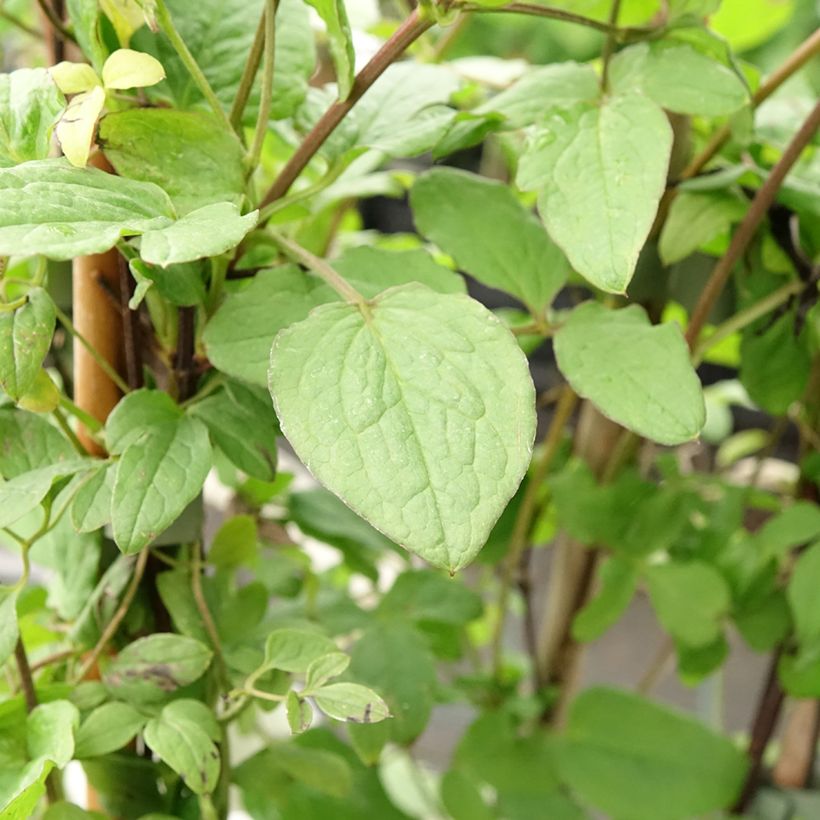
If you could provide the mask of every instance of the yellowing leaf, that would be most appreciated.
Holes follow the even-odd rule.
[[[105,104],[105,92],[99,84],[91,90],[77,95],[73,98],[56,128],[56,134],[64,154],[70,163],[76,167],[84,167],[87,163],[94,137],[95,127]]]
[[[92,67],[85,63],[78,63],[63,61],[50,68],[49,72],[57,87],[65,94],[75,94],[88,91],[101,84],[99,77]]]
[[[128,49],[121,49],[114,52],[105,62],[102,72],[104,86],[108,89],[127,89],[154,85],[165,78],[165,72],[158,60],[150,55]]]
[[[132,34],[144,25],[146,21],[145,14],[135,0],[100,0],[100,5],[104,13],[112,23],[120,43],[124,46],[128,45]]]

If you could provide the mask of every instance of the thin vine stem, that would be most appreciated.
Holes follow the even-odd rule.
[[[809,143],[820,125],[820,103],[817,103],[791,141],[763,184],[758,190],[744,218],[732,237],[728,250],[716,265],[701,294],[690,320],[686,333],[686,339],[692,351],[697,348],[701,332],[715,303],[725,287],[735,265],[743,255],[773,201],[786,175],[796,162],[803,150]]]
[[[227,687],[229,679],[218,631],[205,598],[201,580],[203,570],[202,565],[202,546],[195,542],[192,546],[191,575],[191,589],[196,606],[214,651],[221,687]]]
[[[60,428],[72,444],[75,449],[80,455],[85,456],[88,454],[86,450],[73,430],[59,407],[55,407],[52,411],[55,420]]]
[[[176,28],[164,0],[157,0],[156,9],[158,21],[166,36],[194,82],[208,102],[215,114],[230,131],[234,127],[204,73]]]
[[[610,27],[604,46],[602,54],[602,72],[600,80],[600,86],[603,93],[608,92],[609,82],[609,64],[615,50],[617,30],[617,22],[620,11],[621,4],[621,0],[612,0],[612,3],[608,23]]]
[[[150,551],[146,546],[138,555],[129,587],[123,597],[118,608],[106,626],[98,641],[85,660],[73,679],[75,684],[83,680],[94,666],[103,651],[116,632],[125,617],[136,594],[145,570]]]
[[[42,32],[30,26],[24,21],[5,9],[1,4],[0,7],[0,19],[2,19],[14,26],[24,33],[34,38],[42,40],[43,36]]]
[[[310,131],[283,168],[264,196],[260,204],[262,210],[285,195],[295,181],[343,119],[387,68],[416,40],[433,25],[433,20],[422,19],[416,8],[356,76],[350,93],[345,100],[338,100],[330,106]]]
[[[97,419],[79,407],[70,399],[64,395],[60,395],[60,406],[68,413],[80,421],[87,430],[93,433],[98,433],[103,430],[103,424]],[[83,450],[84,454],[88,452]]]
[[[95,362],[124,394],[130,393],[130,389],[128,385],[113,367],[100,353],[76,328],[69,318],[59,307],[55,306],[56,316],[58,320],[70,334],[78,340],[89,353]]]
[[[244,141],[244,133],[242,127],[242,116],[247,105],[262,58],[264,45],[266,18],[266,11],[263,10],[241,79],[232,106],[229,117],[232,127]]]
[[[515,575],[518,570],[536,511],[539,491],[557,453],[562,437],[563,431],[577,405],[578,397],[569,386],[565,385],[557,405],[544,441],[542,453],[527,484],[514,524],[507,555],[502,566],[502,574],[497,605],[497,617],[491,641],[493,671],[496,681],[501,680],[503,669],[503,636],[510,594]]]
[[[275,63],[275,41],[276,27],[275,18],[277,5],[275,0],[266,0],[264,15],[264,55],[260,102],[252,146],[249,153],[248,162],[249,173],[253,173],[260,159],[267,130],[272,103],[273,84]]]
[[[273,230],[268,230],[269,234],[284,253],[293,260],[304,265],[312,270],[349,303],[360,305],[366,304],[365,297],[351,285],[330,265],[324,260],[316,256],[292,240]]]

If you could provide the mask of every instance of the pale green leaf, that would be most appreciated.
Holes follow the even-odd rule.
[[[143,734],[146,743],[156,755],[181,776],[186,785],[196,794],[206,794],[212,792],[216,785],[220,770],[220,760],[218,751],[208,734],[200,725],[182,717],[172,708],[174,704],[168,704],[158,717],[148,721]]]
[[[0,170],[0,255],[29,255],[42,254],[50,258],[61,260],[108,250],[124,235],[141,233],[149,228],[166,226],[174,215],[171,203],[164,191],[154,185],[132,181],[94,169],[73,168],[63,160],[52,159],[30,162],[11,168]]]
[[[46,70],[42,68],[22,68],[8,74],[0,74],[0,167],[14,165],[25,161],[43,159],[48,156],[52,130],[65,104],[63,97]]]
[[[103,65],[102,78],[105,88],[119,90],[150,86],[154,85],[164,79],[165,73],[161,63],[151,55],[129,49],[123,48],[112,53]]]
[[[76,706],[68,700],[56,700],[36,706],[28,716],[26,727],[26,740],[28,752],[31,759],[44,758],[52,761],[58,768],[62,768],[73,758],[75,742],[75,733],[79,725],[79,712]]]
[[[0,476],[9,479],[38,468],[49,466],[57,462],[76,459],[76,451],[58,429],[43,418],[34,414],[17,409],[6,407],[0,410],[0,439],[3,443],[0,453]]]
[[[517,488],[529,463],[535,426],[534,391],[526,360],[510,333],[483,306],[465,296],[437,294],[418,284],[388,290],[362,310],[351,304],[328,305],[315,310],[308,319],[278,334],[271,354],[270,387],[284,434],[313,474],[360,515],[393,540],[435,564],[454,571],[470,562],[482,547],[496,521]]]
[[[575,309],[555,337],[555,352],[559,367],[577,393],[593,402],[608,417],[642,435],[664,444],[678,444],[696,437],[705,423],[705,408],[700,383],[689,360],[689,354],[678,324],[651,325],[643,309],[637,306],[611,311],[594,302],[587,302]]]
[[[8,481],[0,481],[0,528],[9,526],[37,508],[48,493],[55,481],[84,471],[94,469],[97,465],[94,459],[76,458],[36,469],[19,475]]]
[[[109,522],[111,518],[111,498],[116,467],[112,464],[104,466],[93,473],[83,482],[75,497],[71,507],[71,518],[72,524],[77,532],[84,533],[92,532],[99,529]]]
[[[10,398],[17,401],[34,387],[37,377],[50,346],[55,326],[56,316],[53,301],[43,288],[37,287],[29,291],[26,303],[15,311],[0,311],[0,385]]]
[[[354,683],[332,683],[324,686],[313,692],[312,696],[318,708],[330,717],[339,720],[366,724],[378,722],[390,717],[390,712],[385,702],[372,690],[367,687]]]
[[[286,703],[286,711],[288,723],[293,735],[300,734],[310,728],[313,716],[312,709],[308,701],[301,699],[295,691],[292,690],[288,692]]]
[[[688,563],[672,562],[649,567],[646,574],[651,601],[661,623],[674,638],[689,647],[702,647],[712,643],[722,634],[722,620],[728,613],[731,600],[729,587],[717,570],[705,563],[693,561]]]
[[[308,694],[319,687],[323,686],[328,680],[341,674],[346,670],[350,663],[350,656],[340,652],[332,652],[313,660],[308,667],[305,676],[304,694]]]
[[[354,77],[355,57],[350,26],[343,0],[306,0],[314,8],[325,24],[327,32],[330,55],[335,67],[339,99],[343,100],[347,98],[352,87]]]
[[[183,698],[172,701],[164,707],[163,712],[164,716],[170,716],[175,722],[187,722],[196,724],[205,731],[209,738],[215,742],[219,741],[223,734],[213,710],[201,701],[188,698]]]
[[[638,257],[654,221],[659,201],[664,190],[672,143],[672,131],[665,114],[654,102],[638,94],[608,97],[601,105],[582,104],[567,108],[551,109],[536,131],[520,161],[517,180],[522,188],[538,191],[539,210],[553,239],[565,252],[573,268],[593,284],[605,291],[623,294],[632,277]]]
[[[49,73],[57,86],[62,93],[68,95],[90,91],[95,87],[101,85],[100,79],[96,72],[89,64],[76,62],[63,61],[49,68]]]
[[[45,791],[45,781],[55,765],[50,761],[41,757],[27,763],[17,777],[12,776],[11,783],[4,789],[4,793],[0,799],[0,816],[5,820],[30,820],[36,813],[36,807]]]
[[[693,43],[673,37],[649,43],[641,43],[619,53],[612,62],[610,78],[614,89],[626,91],[638,88],[663,108],[678,113],[713,117],[729,115],[749,102],[749,91],[744,81],[737,71],[717,58],[716,54],[705,53]]]
[[[782,510],[768,520],[754,535],[754,550],[764,558],[775,557],[779,559],[785,557],[790,549],[807,544],[820,536],[820,509],[816,504],[806,501],[799,501]]]
[[[185,686],[199,679],[210,665],[212,654],[211,650],[201,642],[188,637],[166,633],[156,633],[129,644],[123,649],[104,671],[103,682],[115,697],[136,703],[150,703],[167,699],[177,688]]]
[[[99,0],[102,10],[111,22],[122,45],[127,46],[133,33],[143,26],[146,21],[146,16],[138,0]]]
[[[137,552],[147,545],[171,525],[201,490],[212,462],[210,444],[206,427],[198,420],[188,417],[175,421],[161,423],[126,448],[118,463],[112,494],[112,521],[114,540],[125,554]]]
[[[75,755],[78,759],[100,756],[117,750],[129,743],[144,725],[147,719],[132,706],[122,702],[112,701],[95,708],[82,723],[77,733]]]
[[[244,564],[252,564],[258,553],[257,526],[254,517],[249,515],[237,515],[225,521],[216,533],[207,554],[208,563],[221,567],[234,567]]]
[[[106,448],[111,455],[119,455],[146,432],[166,422],[173,422],[182,418],[182,411],[166,391],[142,388],[131,392],[120,400],[106,421],[105,434]]]
[[[726,39],[732,48],[739,51],[749,49],[766,41],[786,24],[792,16],[796,5],[794,0],[722,0],[719,8],[710,18],[710,28]]]
[[[562,779],[581,798],[611,816],[642,820],[687,820],[730,805],[740,789],[747,766],[745,756],[729,739],[714,733],[700,722],[631,694],[596,687],[582,693],[571,706],[565,738],[561,741],[556,757]]]
[[[228,202],[239,204],[243,195],[245,183],[244,154],[236,135],[225,131],[213,114],[200,112],[137,108],[106,116],[100,123],[100,137],[106,156],[121,176],[158,185],[167,192],[180,215],[209,204]]]
[[[659,252],[664,264],[670,265],[685,258],[720,235],[726,233],[733,223],[740,221],[745,214],[747,208],[746,203],[734,194],[724,191],[700,192],[680,191],[674,198],[660,236],[659,245]]]
[[[420,232],[453,257],[458,265],[485,285],[502,290],[518,298],[535,314],[541,315],[565,282],[569,271],[566,257],[553,243],[540,223],[516,198],[508,186],[458,170],[441,168],[429,171],[417,179],[410,197],[415,222]]]
[[[336,651],[336,647],[332,640],[320,633],[296,628],[281,628],[270,633],[266,641],[264,666],[269,669],[278,669],[289,672],[304,673],[315,659]]]
[[[99,27],[100,11],[99,0],[66,0],[66,9],[73,28],[73,32],[82,51],[90,60],[95,69],[100,70],[108,53],[102,42]]]

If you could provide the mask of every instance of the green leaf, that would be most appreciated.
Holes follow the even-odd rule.
[[[741,220],[746,211],[746,205],[737,195],[724,191],[695,192],[687,191],[679,191],[675,197],[662,230],[659,242],[659,252],[664,264],[670,265],[683,259],[729,230],[732,224]]]
[[[210,664],[212,656],[211,650],[201,642],[184,636],[162,633],[157,633],[136,641],[126,646],[104,671],[103,681],[115,697],[139,704],[162,701],[178,688],[189,684],[201,677]]]
[[[35,509],[47,495],[55,481],[84,471],[93,469],[96,465],[94,459],[85,459],[77,458],[37,469],[20,475],[6,482],[0,481],[0,528],[6,527],[16,522]]]
[[[600,90],[598,77],[591,65],[567,62],[532,68],[511,86],[475,108],[472,113],[481,114],[496,113],[504,116],[503,127],[513,129],[526,127],[541,119],[546,111],[556,105],[567,106],[577,103],[594,100],[598,97]]]
[[[519,185],[528,190],[537,190],[539,210],[551,236],[566,254],[572,267],[594,285],[608,292],[624,293],[634,273],[638,257],[654,221],[659,201],[664,190],[672,142],[672,131],[665,114],[655,103],[638,94],[610,97],[598,106],[585,104],[563,109],[552,109],[536,131],[520,161],[517,179]]]
[[[102,467],[88,477],[82,484],[75,497],[71,507],[71,521],[76,531],[82,533],[92,532],[99,529],[109,522],[111,518],[111,500],[116,467],[112,464]]]
[[[708,564],[693,561],[686,563],[672,562],[650,567],[646,574],[652,603],[663,626],[677,639],[688,646],[700,647],[715,641],[722,632],[721,620],[727,615],[730,604],[730,591],[722,576]]]
[[[754,536],[755,551],[765,558],[775,557],[784,558],[790,549],[809,543],[820,536],[820,510],[817,505],[806,501],[798,501],[769,518]]]
[[[332,262],[334,269],[347,280],[351,281],[364,296],[371,298],[390,287],[417,282],[441,293],[466,293],[466,286],[463,278],[455,272],[436,263],[427,251],[419,248],[397,251],[374,247],[360,246],[346,249],[343,254]]]
[[[305,700],[301,699],[295,691],[292,690],[288,692],[286,703],[286,711],[288,723],[293,735],[300,734],[310,728],[312,721],[313,713],[310,704]]]
[[[167,6],[180,34],[225,108],[229,110],[235,98],[265,0],[202,0],[193,6],[186,0],[168,0]],[[315,63],[315,49],[306,5],[298,0],[280,0],[277,5],[272,119],[281,119],[291,116],[304,98]],[[167,81],[147,90],[149,98],[170,101],[178,108],[189,109],[204,104],[201,92],[168,41],[143,29],[132,40],[133,47],[155,55],[166,69]],[[260,93],[257,83],[245,113],[245,121],[250,125],[255,121]]]
[[[182,634],[195,639],[203,643],[208,643],[209,639],[196,603],[191,586],[191,575],[186,569],[176,569],[158,574],[156,584],[162,602],[168,611],[175,629]]]
[[[433,694],[436,678],[434,659],[424,640],[416,629],[408,624],[397,621],[387,624],[378,624],[367,630],[351,651],[350,676],[355,680],[379,689],[393,717],[389,724],[393,741],[403,745],[409,744],[419,736],[427,725],[433,705]]]
[[[638,575],[632,563],[616,556],[608,559],[602,566],[600,572],[600,589],[595,597],[586,603],[576,616],[572,625],[572,635],[577,641],[586,642],[597,639],[618,620],[630,604],[637,587]]]
[[[145,724],[146,718],[131,705],[114,701],[102,705],[93,710],[82,723],[77,733],[75,755],[79,759],[105,755],[123,747],[132,740]]]
[[[808,643],[820,639],[820,596],[816,593],[820,585],[820,543],[819,541],[800,554],[793,568],[786,592],[793,617],[796,637],[800,643]]]
[[[743,333],[740,352],[741,356],[740,379],[752,401],[768,413],[779,416],[785,414],[792,403],[802,397],[807,385],[811,361],[811,356],[806,343],[806,334],[795,335],[795,315],[791,311],[779,318],[770,327],[760,328],[757,323],[748,327]]]
[[[87,811],[72,803],[64,801],[60,801],[50,805],[42,816],[42,820],[105,820],[105,815],[98,812]]]
[[[15,402],[32,389],[51,344],[56,318],[54,305],[50,297],[44,289],[37,287],[28,292],[26,303],[16,310],[0,312],[0,386]]]
[[[129,266],[137,282],[146,290],[153,285],[162,297],[177,306],[196,306],[204,303],[206,299],[206,292],[203,277],[204,262],[187,263],[179,265],[170,265],[164,268],[147,264],[143,260],[136,258],[130,261]],[[139,298],[139,287],[129,305],[133,311],[140,303],[134,304],[134,300]]]
[[[714,733],[697,721],[628,693],[595,687],[582,693],[571,706],[565,738],[561,742],[556,758],[562,778],[579,797],[610,815],[638,820],[683,820],[731,805],[741,786],[746,768],[745,757],[730,740]]]
[[[234,567],[245,564],[252,564],[258,555],[258,548],[257,527],[255,517],[248,515],[237,515],[224,522],[215,535],[207,554],[208,562],[218,567]]]
[[[438,168],[427,172],[418,178],[412,190],[411,199],[415,222],[420,232],[453,257],[458,265],[485,285],[502,290],[518,298],[536,315],[541,315],[565,282],[569,271],[568,261],[551,240],[537,219],[517,199],[508,186],[457,170]]]
[[[795,3],[791,0],[784,2],[773,2],[773,0],[722,0],[720,7],[710,18],[710,28],[720,36],[725,37],[731,47],[738,51],[749,49],[766,41],[787,23],[794,13]]]
[[[142,388],[131,392],[120,400],[106,421],[105,436],[107,451],[113,455],[120,455],[132,444],[147,432],[163,424],[179,420],[182,416],[182,411],[169,395],[163,391]]]
[[[295,266],[287,265],[258,273],[247,287],[229,295],[223,304],[206,325],[203,338],[209,358],[213,365],[229,375],[260,385],[265,386],[271,345],[277,332],[292,323],[305,318],[311,309],[333,297],[319,286],[315,279],[304,274]]]
[[[99,25],[100,15],[99,0],[67,0],[66,5],[69,18],[72,24],[74,34],[80,47],[97,71],[101,71],[105,60],[108,55],[107,49],[103,45],[100,35]]]
[[[203,422],[208,428],[213,444],[219,447],[233,464],[252,477],[271,482],[276,476],[277,452],[277,439],[280,434],[278,422],[268,395],[245,386],[234,383],[194,404],[188,412]]]
[[[239,206],[246,186],[242,147],[235,134],[226,132],[214,115],[201,112],[138,108],[106,116],[100,123],[100,139],[106,155],[119,175],[132,179],[156,184],[167,192],[179,214],[183,215],[206,205],[229,202]]]
[[[727,54],[725,44],[721,42],[686,41],[683,36],[672,36],[649,43],[640,43],[619,53],[612,61],[610,76],[614,91],[628,91],[637,88],[663,108],[678,113],[713,117],[729,115],[749,102],[749,91],[741,75],[731,67],[720,60],[714,51],[721,48]]]
[[[223,733],[213,711],[203,702],[189,698],[176,699],[164,707],[163,716],[170,716],[176,721],[193,723],[202,728],[210,739],[217,743],[222,737]]]
[[[401,573],[379,604],[377,610],[379,614],[424,623],[434,622],[462,626],[480,617],[482,613],[482,600],[478,594],[456,579],[447,577],[438,572],[428,570]]]
[[[368,305],[365,314],[356,305],[336,304],[317,308],[308,319],[278,334],[272,350],[269,385],[284,433],[309,470],[352,508],[389,537],[434,564],[455,571],[473,559],[520,482],[529,463],[535,426],[533,387],[526,360],[513,338],[483,306],[465,296],[436,294],[421,285],[391,289]]]
[[[3,820],[27,820],[36,815],[36,807],[45,791],[45,781],[53,768],[53,763],[49,760],[39,758],[28,763],[14,780],[13,776],[11,785],[4,789],[0,810]]]
[[[0,475],[8,479],[41,467],[47,467],[57,462],[73,460],[77,457],[76,451],[62,433],[44,418],[38,415],[9,407],[0,409],[0,439],[3,443],[0,453]]]
[[[135,182],[91,168],[73,168],[64,160],[52,159],[24,163],[13,168],[0,169],[0,191],[3,203],[0,209],[0,255],[27,255],[42,254],[52,259],[65,260],[76,256],[103,252],[111,248],[120,237],[168,225],[173,217],[172,204],[163,190],[151,184]]]
[[[705,407],[700,383],[689,360],[689,353],[678,325],[673,322],[652,326],[643,309],[637,306],[611,311],[594,302],[586,302],[574,310],[555,336],[555,352],[559,368],[577,393],[593,402],[605,415],[637,433],[663,444],[678,444],[695,438],[705,423]]]
[[[308,4],[313,7],[326,25],[330,54],[335,67],[339,100],[345,100],[349,95],[352,87],[354,76],[355,55],[353,47],[352,34],[343,0],[307,0]]]
[[[143,735],[146,743],[156,755],[181,776],[186,785],[196,794],[206,794],[212,792],[216,786],[220,770],[219,752],[206,731],[196,722],[191,721],[187,713],[176,708],[176,703],[171,703],[164,707],[158,718],[151,719],[146,725]]]
[[[79,723],[79,711],[74,704],[66,700],[57,700],[39,705],[32,710],[27,719],[26,734],[27,749],[31,759],[44,758],[52,761],[59,768],[63,768],[73,757],[75,745],[74,735]]]
[[[205,426],[196,419],[186,417],[176,421],[161,423],[126,448],[118,463],[112,494],[112,521],[114,540],[125,554],[135,553],[150,543],[174,522],[201,490],[212,462],[210,444]]]
[[[473,780],[457,769],[450,769],[444,775],[441,782],[441,795],[443,803],[453,820],[494,820],[496,815],[486,804],[477,785]]]
[[[372,690],[362,685],[354,683],[334,683],[323,686],[311,693],[318,708],[328,716],[337,720],[368,724],[382,721],[390,716],[390,711],[386,703]]]
[[[19,592],[16,588],[2,586],[0,590],[0,667],[4,664],[14,651],[19,637],[19,633],[16,606]]]
[[[293,628],[281,628],[270,633],[266,641],[265,650],[264,667],[268,669],[278,669],[288,672],[304,673],[313,661],[337,650],[332,640],[320,633],[311,631]]]
[[[52,130],[65,105],[65,100],[46,70],[42,68],[23,68],[8,74],[0,74],[0,167],[14,165],[25,161],[43,159],[48,156]]]
[[[141,236],[140,255],[146,262],[165,267],[220,255],[237,246],[249,231],[255,227],[258,216],[258,210],[242,216],[235,204],[224,202],[204,206],[187,214],[166,227],[148,230]]]
[[[305,684],[303,692],[308,695],[314,690],[324,685],[328,680],[341,674],[346,670],[350,663],[350,656],[340,652],[333,652],[313,660],[308,667],[305,674]]]

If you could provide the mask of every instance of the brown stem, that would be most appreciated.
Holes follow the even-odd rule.
[[[127,613],[139,587],[150,552],[148,546],[138,554],[130,584],[113,616],[106,626],[96,644],[84,661],[80,669],[74,677],[75,683],[83,680],[95,665],[100,655],[116,632]]]
[[[122,317],[124,361],[127,382],[130,389],[137,389],[143,386],[143,379],[141,357],[140,332],[138,313],[130,309],[129,302],[135,292],[135,282],[130,273],[128,262],[121,254],[118,259],[119,279],[119,289]]]
[[[753,95],[751,101],[751,108],[755,109],[789,78],[820,52],[820,28],[808,38],[764,81]],[[731,126],[727,123],[720,128],[712,137],[704,148],[680,173],[679,178],[683,180],[695,177],[718,152],[728,140],[731,134]]]
[[[195,345],[195,324],[196,312],[194,307],[180,307],[178,314],[178,337],[175,366],[175,372],[177,384],[177,399],[181,402],[186,400],[193,395],[195,384],[195,365],[194,361]]]
[[[759,785],[762,768],[763,755],[776,726],[784,698],[784,693],[778,678],[778,665],[782,650],[779,646],[771,658],[766,682],[759,701],[752,728],[747,754],[750,760],[750,767],[741,794],[732,809],[733,814],[743,814],[748,807]]]
[[[617,28],[617,22],[620,11],[621,4],[621,0],[612,0],[612,3],[608,22],[610,29],[605,42],[602,54],[602,72],[600,82],[600,88],[605,94],[608,90],[609,84],[609,63],[614,53]]]
[[[347,114],[388,67],[419,37],[433,25],[433,20],[421,20],[418,10],[414,10],[357,75],[348,98],[333,103],[315,125],[288,161],[263,198],[259,207],[263,209],[286,194],[293,183]]]
[[[63,0],[54,0],[53,7],[48,0],[37,0],[39,6],[48,23],[53,30],[56,39],[61,45],[54,55],[56,63],[64,59],[64,46],[66,41],[77,42],[72,34],[68,31],[63,22],[64,7]]]
[[[728,250],[715,267],[704,289],[694,310],[687,329],[686,338],[691,350],[695,349],[701,332],[734,267],[748,246],[774,199],[786,175],[810,141],[820,124],[820,103],[818,103],[790,142],[780,159],[756,194],[743,220],[734,234]]]

